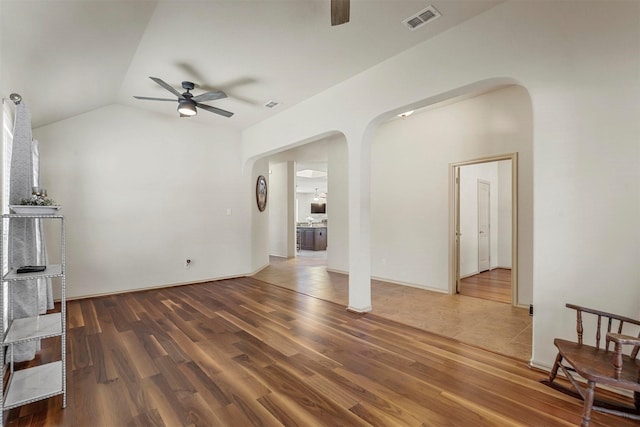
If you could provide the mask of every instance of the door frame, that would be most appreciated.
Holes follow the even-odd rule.
[[[511,274],[512,292],[512,306],[518,306],[518,184],[518,152],[481,158],[449,164],[449,270],[449,294],[454,294],[458,292],[460,279],[460,200],[459,183],[460,169],[463,166],[507,160],[511,160],[512,204],[512,240],[511,244],[512,262]]]

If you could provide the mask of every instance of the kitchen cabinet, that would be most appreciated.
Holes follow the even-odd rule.
[[[327,246],[327,227],[297,227],[297,232],[299,235],[300,249],[305,250],[317,251],[326,250]]]

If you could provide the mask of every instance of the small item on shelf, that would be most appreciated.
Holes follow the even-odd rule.
[[[33,186],[32,189],[32,194],[33,196],[42,197],[46,197],[47,195],[47,190],[41,187],[35,186]]]
[[[32,193],[31,197],[22,199],[19,205],[28,206],[55,206],[55,200],[48,198],[47,190],[41,187],[37,187],[33,186],[32,189]]]
[[[23,267],[19,267],[16,271],[18,273],[26,273],[41,272],[46,270],[46,266],[21,266]]]
[[[19,205],[10,205],[10,210],[17,214],[28,215],[54,215],[60,208],[53,199],[48,198],[47,191],[46,189],[39,187],[32,187],[32,195],[28,198],[24,198],[21,200]]]

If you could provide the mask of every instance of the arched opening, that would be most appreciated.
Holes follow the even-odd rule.
[[[268,254],[268,267],[261,270],[253,277],[284,287],[315,296],[318,291],[322,298],[346,304],[348,259],[344,258],[348,251],[348,237],[346,232],[348,220],[347,211],[347,153],[345,136],[339,133],[332,133],[269,155],[259,159],[265,164],[264,169],[268,169],[269,185],[268,226],[268,243],[264,246]],[[298,248],[296,236],[300,230],[320,234],[326,246],[322,246],[320,242],[312,242],[310,247]],[[311,204],[315,202],[316,188],[326,208],[325,213],[311,213]],[[319,178],[305,178],[306,173],[299,174],[300,170],[326,172],[326,176]],[[339,281],[340,285],[325,286],[332,281]]]
[[[373,313],[502,353],[528,360],[531,355],[531,321],[527,309],[532,300],[533,204],[532,113],[530,95],[522,86],[501,84],[465,94],[458,92],[455,97],[421,109],[413,105],[414,113],[408,116],[391,118],[378,124],[371,141],[371,264]],[[519,167],[518,199],[517,250],[517,279],[520,285],[514,298],[516,309],[510,304],[496,303],[452,294],[451,282],[452,278],[450,236],[450,164],[471,160],[498,156],[517,152]],[[391,290],[385,290],[382,282],[397,285]]]
[[[519,305],[525,305],[531,294],[532,248],[532,122],[529,94],[521,86],[500,84],[467,94],[456,92],[454,98],[420,109],[407,117],[393,117],[385,122],[375,123],[371,136],[371,265],[373,313],[502,353],[525,359],[531,356],[531,321],[526,310],[513,310],[510,305],[502,304],[506,310],[490,308],[483,302],[460,302],[458,296],[449,294],[449,165],[453,162],[514,152],[519,154],[521,184],[519,236],[520,278]],[[341,144],[345,151],[343,174],[344,203],[336,203],[344,208],[343,217],[335,218],[335,190],[328,188],[330,208],[328,262],[319,275],[318,270],[293,268],[287,281],[290,288],[348,306],[348,240],[346,139],[341,135]],[[483,325],[479,318],[488,319],[487,311],[491,311],[493,318],[491,323]],[[485,333],[478,333],[475,327],[486,327]],[[505,317],[494,317],[505,310]]]

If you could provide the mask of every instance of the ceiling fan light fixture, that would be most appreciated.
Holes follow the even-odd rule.
[[[182,99],[180,100],[179,101],[179,105],[177,109],[177,110],[181,115],[188,116],[195,116],[197,113],[196,106],[195,102],[190,100],[191,99]]]

